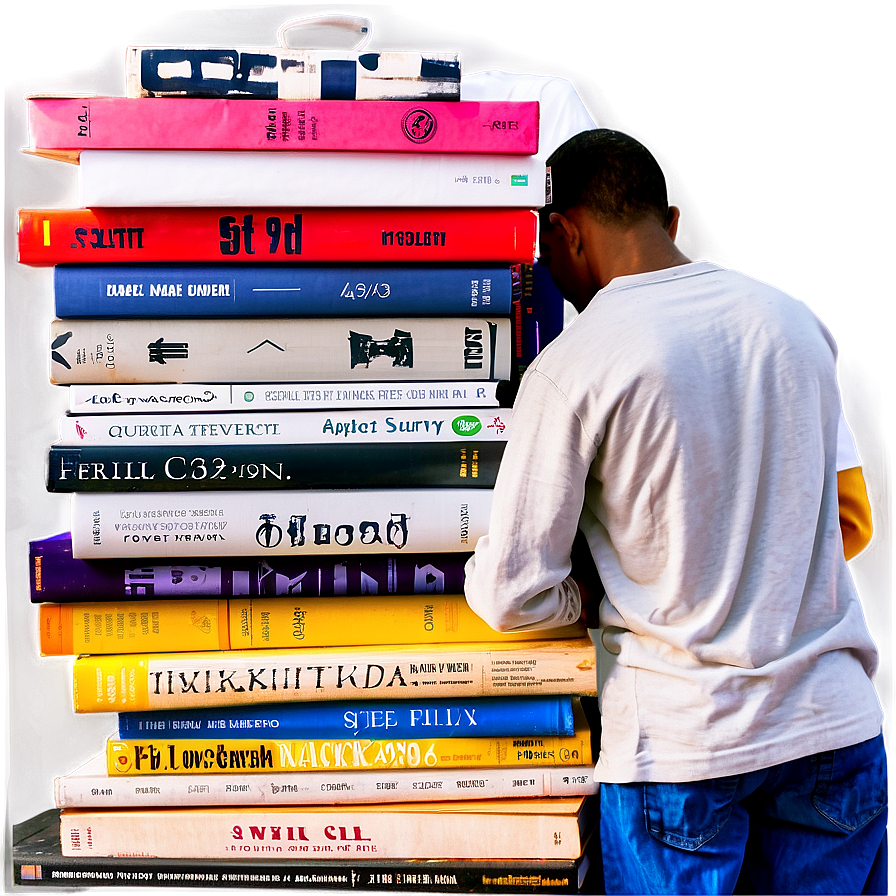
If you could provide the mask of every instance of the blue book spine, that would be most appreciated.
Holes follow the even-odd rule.
[[[519,301],[521,286],[520,265],[433,266],[425,265],[380,266],[376,265],[154,265],[61,264],[54,267],[55,307],[59,318],[181,317],[390,316],[509,315]]]
[[[574,731],[572,697],[534,697],[415,700],[270,704],[257,706],[119,713],[119,738],[123,740],[162,736],[166,738],[257,738],[261,736],[280,739],[368,739],[466,736],[529,736],[572,735]]]

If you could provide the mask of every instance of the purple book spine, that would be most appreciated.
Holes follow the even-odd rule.
[[[70,535],[66,533],[30,543],[30,578],[32,603],[150,599],[170,599],[179,597],[276,595],[335,596],[371,594],[463,593],[464,564],[469,555],[462,553],[399,556],[369,555],[354,557],[310,557],[306,559],[279,558],[214,558],[214,566],[204,557],[165,566],[150,560],[82,560],[73,558]]]

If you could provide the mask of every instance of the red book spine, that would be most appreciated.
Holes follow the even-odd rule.
[[[31,265],[54,265],[59,263],[218,262],[489,262],[532,263],[535,254],[536,214],[529,209],[393,208],[296,209],[292,208],[184,208],[22,209],[18,216],[18,261]]]

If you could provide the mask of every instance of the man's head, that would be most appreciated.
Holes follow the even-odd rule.
[[[655,269],[687,262],[673,245],[679,210],[668,205],[665,177],[653,155],[638,141],[615,130],[596,129],[575,135],[558,148],[547,160],[551,176],[551,202],[540,211],[541,256],[564,295],[581,310],[596,292],[615,276]]]

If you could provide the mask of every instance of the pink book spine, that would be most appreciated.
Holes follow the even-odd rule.
[[[539,106],[537,102],[482,102],[430,103],[387,101],[311,101],[223,99],[91,97],[32,97],[28,99],[30,152],[76,159],[81,149],[356,151],[534,154],[538,151]]]

